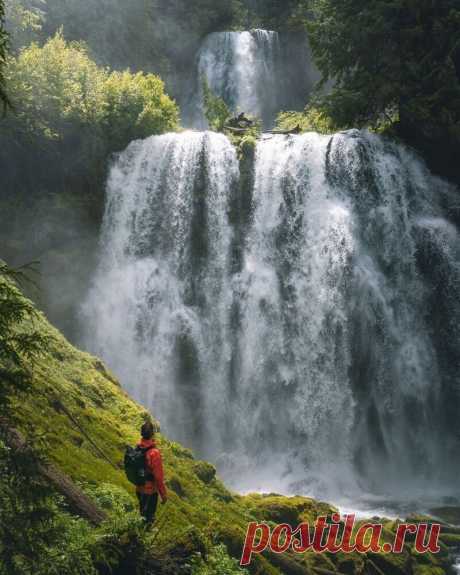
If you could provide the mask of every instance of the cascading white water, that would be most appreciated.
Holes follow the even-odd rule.
[[[261,118],[267,123],[272,122],[276,113],[280,108],[277,99],[278,90],[277,86],[280,76],[280,47],[278,33],[264,30],[255,30],[238,32],[219,32],[211,34],[206,38],[198,56],[198,70],[199,78],[205,78],[213,92],[224,99],[234,112],[245,112]]]
[[[312,64],[307,40],[303,38],[294,40],[290,38],[281,39],[277,32],[257,29],[249,31],[229,32],[215,32],[206,37],[198,55],[197,73],[199,85],[194,96],[192,119],[188,122],[195,127],[202,128],[206,125],[204,118],[202,103],[203,96],[201,81],[205,78],[213,93],[224,99],[233,113],[244,112],[262,119],[264,126],[272,126],[280,109],[293,109],[304,106],[314,83],[319,78]],[[295,45],[296,57],[292,57],[291,51]]]
[[[350,489],[356,484],[378,491],[426,480],[434,486],[455,485],[459,429],[457,414],[460,346],[460,247],[457,229],[445,217],[444,206],[452,194],[448,185],[430,175],[413,153],[377,137],[358,131],[328,136],[310,135],[265,138],[257,145],[253,186],[248,190],[239,183],[236,152],[224,136],[210,133],[188,133],[155,137],[132,144],[114,163],[109,180],[99,269],[84,309],[87,348],[103,356],[128,390],[158,416],[166,432],[218,462],[224,475],[237,487],[293,490],[324,495],[328,483],[337,490]]]
[[[239,408],[252,405],[257,417],[244,413],[242,428],[247,430],[246,445],[254,445],[261,462],[270,461],[272,451],[278,461],[284,457],[286,470],[301,458],[310,472],[294,469],[292,475],[300,481],[297,488],[323,493],[331,479],[336,490],[344,482],[350,490],[358,474],[375,489],[400,490],[407,482],[440,481],[459,468],[449,464],[458,436],[442,422],[446,404],[457,396],[450,372],[460,349],[459,317],[460,257],[457,229],[444,219],[440,205],[449,193],[448,186],[431,177],[413,155],[370,134],[355,132],[328,137],[311,134],[294,138],[275,137],[258,144],[251,226],[247,238],[242,281],[239,347]],[[442,336],[432,321],[440,313],[438,295],[442,295],[451,342],[450,367],[441,362]],[[438,278],[431,271],[433,252],[449,287],[439,294]],[[250,487],[260,487],[260,475]]]
[[[231,227],[228,220],[229,198],[238,176],[236,153],[226,137],[217,134],[188,132],[180,135],[170,134],[131,144],[112,168],[107,188],[107,204],[102,237],[101,264],[85,309],[89,346],[109,362],[133,396],[155,411],[167,428],[186,443],[196,439],[213,425],[207,413],[218,415],[213,405],[225,380],[222,373],[228,353],[227,310],[231,303],[229,290]]]

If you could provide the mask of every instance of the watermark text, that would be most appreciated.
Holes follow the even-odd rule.
[[[350,553],[354,552],[363,553],[371,552],[376,553],[402,553],[406,540],[409,535],[417,553],[436,553],[440,552],[439,537],[441,528],[440,524],[416,523],[399,523],[392,541],[388,541],[388,535],[383,538],[383,525],[378,523],[360,523],[356,529],[355,522],[355,515],[346,515],[342,518],[337,512],[329,518],[325,516],[318,517],[313,527],[304,522],[294,529],[288,524],[280,524],[273,528],[265,523],[252,522],[248,526],[240,564],[244,566],[250,565],[253,554],[259,554],[268,549],[272,552],[277,554],[284,553],[290,550],[299,554],[311,551],[318,553]]]

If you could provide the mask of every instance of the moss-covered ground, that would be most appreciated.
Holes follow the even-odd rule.
[[[42,454],[78,483],[90,494],[99,493],[99,504],[104,501],[104,492],[109,492],[112,497],[131,502],[134,510],[134,490],[125,477],[122,464],[125,446],[137,442],[139,428],[149,414],[126,394],[117,380],[98,359],[76,349],[40,315],[37,320],[41,331],[50,337],[49,351],[35,363],[32,388],[27,395],[13,401],[16,424],[23,433],[40,448]],[[270,523],[286,522],[294,526],[303,521],[313,523],[317,516],[332,513],[334,509],[329,505],[301,497],[285,497],[273,494],[241,496],[228,490],[216,475],[213,465],[195,459],[191,451],[158,433],[157,439],[163,456],[169,494],[169,502],[160,508],[158,519],[160,530],[153,538],[152,545],[161,546],[167,554],[180,552],[190,558],[211,548],[216,553],[205,571],[192,571],[198,573],[219,573],[219,554],[227,553],[239,560],[248,521],[264,521]],[[440,575],[448,572],[448,548],[459,546],[460,537],[454,528],[444,539],[442,552],[437,555],[416,555],[410,544],[402,555],[314,554],[295,555],[288,553],[279,555],[269,552],[255,558],[250,568],[251,572],[265,575],[286,574],[337,574]],[[385,537],[391,540],[395,529],[395,522],[385,521]]]

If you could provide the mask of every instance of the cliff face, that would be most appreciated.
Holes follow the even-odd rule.
[[[231,557],[240,558],[247,525],[250,521],[286,522],[295,526],[302,521],[314,521],[319,514],[331,514],[333,507],[307,498],[257,495],[242,496],[228,491],[216,476],[214,467],[208,463],[196,460],[189,450],[159,434],[158,442],[163,454],[166,475],[170,496],[168,504],[160,508],[157,523],[159,530],[146,535],[139,529],[133,489],[125,478],[122,463],[125,445],[137,442],[139,426],[148,415],[145,410],[129,398],[115,378],[99,360],[72,347],[60,333],[49,324],[43,315],[39,315],[36,327],[50,339],[49,350],[33,365],[33,384],[28,393],[13,402],[14,426],[18,428],[45,463],[51,464],[75,483],[106,513],[108,518],[100,527],[92,527],[81,519],[87,533],[98,534],[99,541],[105,541],[104,553],[109,556],[114,573],[182,573],[203,574],[239,573],[240,569]],[[438,574],[447,573],[447,548],[438,556],[415,556],[410,547],[401,556],[341,555],[276,555],[269,552],[255,558],[250,569],[252,573],[266,574],[339,573]],[[107,569],[93,557],[92,563],[93,573],[108,573]],[[395,522],[385,521],[385,529],[388,537],[395,528]],[[58,505],[60,514],[72,515],[62,500]],[[450,534],[449,544],[456,545],[458,536]],[[38,556],[37,572],[41,573]]]

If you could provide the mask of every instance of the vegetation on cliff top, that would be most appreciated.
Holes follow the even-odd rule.
[[[460,45],[458,39],[460,28],[460,9],[456,0],[446,0],[442,2],[409,2],[405,0],[393,0],[387,3],[376,0],[310,0],[312,15],[307,24],[314,57],[323,77],[322,84],[333,81],[333,87],[318,99],[318,103],[339,128],[367,126],[390,122],[397,134],[420,151],[435,170],[460,182],[458,167],[458,150],[460,146]]]
[[[78,273],[80,278],[90,269],[102,213],[104,184],[110,155],[125,148],[131,140],[178,129],[178,106],[165,92],[162,79],[152,74],[112,71],[96,64],[85,45],[80,42],[68,42],[59,31],[42,45],[34,43],[8,58],[5,74],[9,96],[13,107],[0,122],[0,169],[2,174],[1,199],[2,224],[0,230],[1,256],[16,265],[39,259],[44,267],[44,279],[55,277],[56,292],[43,290],[53,303],[54,321],[61,319],[61,314],[68,318],[79,297],[74,287],[80,283],[73,274]],[[47,301],[42,299],[41,304],[46,308]],[[73,330],[69,321],[69,333]]]
[[[81,43],[68,43],[60,32],[40,47],[34,43],[9,60],[6,70],[6,76],[16,114],[8,116],[2,125],[3,131],[10,140],[18,145],[22,145],[22,138],[40,137],[48,140],[48,147],[55,141],[66,144],[68,139],[72,141],[74,153],[92,155],[95,151],[103,158],[112,151],[121,150],[131,140],[176,129],[178,124],[178,110],[176,105],[164,92],[163,81],[151,74],[123,72],[112,72],[100,67],[89,57],[86,47]],[[80,150],[75,147],[75,140],[80,140]]]

